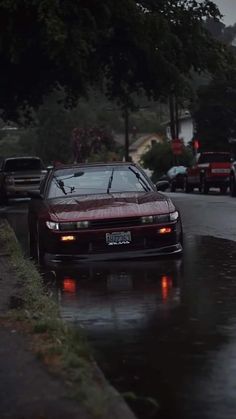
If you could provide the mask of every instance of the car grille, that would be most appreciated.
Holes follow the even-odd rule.
[[[90,228],[99,229],[106,228],[110,228],[123,227],[127,228],[131,226],[136,226],[141,225],[141,218],[139,217],[130,217],[128,218],[109,219],[105,219],[90,221]]]
[[[38,185],[40,182],[41,178],[39,177],[35,178],[15,178],[14,181],[15,185],[18,186],[34,185]]]

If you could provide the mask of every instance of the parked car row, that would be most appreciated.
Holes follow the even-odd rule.
[[[165,178],[168,182],[165,188],[169,187],[170,191],[174,192],[178,189],[180,189],[187,193],[192,192],[197,188],[202,194],[207,194],[211,188],[218,188],[222,194],[225,194],[230,187],[231,196],[236,196],[236,162],[232,163],[230,152],[204,152],[199,154],[193,163],[191,167],[177,166],[172,167],[167,173]]]
[[[188,193],[197,188],[203,193],[207,193],[211,187],[219,187],[223,194],[230,185],[231,195],[236,196],[236,163],[232,164],[229,153],[217,152],[201,153],[194,165],[188,168],[184,166],[174,166],[167,172],[167,176],[155,185],[140,167],[132,163],[113,162],[107,163],[56,165],[48,171],[39,157],[16,157],[2,159],[0,167],[0,203],[6,203],[9,198],[27,196],[31,198],[28,211],[29,240],[30,254],[39,264],[48,263],[58,264],[74,261],[82,262],[92,260],[113,260],[174,255],[181,255],[183,248],[183,237],[181,216],[171,199],[159,192],[169,186],[172,192],[179,188]]]

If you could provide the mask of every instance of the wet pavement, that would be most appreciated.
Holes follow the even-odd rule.
[[[165,419],[232,419],[236,416],[236,243],[225,239],[192,234],[189,227],[185,235],[185,249],[183,258],[129,263],[114,263],[72,267],[66,267],[57,272],[48,272],[46,277],[52,284],[52,290],[59,303],[62,317],[77,327],[82,326],[94,350],[94,355],[109,381],[122,393],[126,393],[128,401],[140,419],[158,418]],[[18,219],[9,213],[9,221],[13,217],[18,236],[24,248],[27,239],[27,232]],[[220,197],[208,197],[212,204],[214,217],[219,220],[220,206],[225,205]],[[232,216],[236,201],[229,201],[230,212]],[[184,210],[187,203],[177,196]],[[220,198],[219,212],[214,211]],[[215,230],[224,233],[217,223]],[[204,202],[196,201],[198,206],[204,207]],[[184,218],[185,224],[191,223]]]
[[[79,269],[72,271],[68,269],[58,273],[57,294],[62,316],[68,321],[82,325],[95,352],[95,357],[111,383],[122,393],[133,393],[132,397],[137,399],[131,403],[140,418],[177,418],[188,419],[197,418],[222,419],[235,418],[236,412],[235,388],[236,384],[236,264],[236,248],[234,243],[219,239],[203,238],[194,236],[190,238],[182,262],[171,260],[123,265],[92,267],[80,273]],[[153,402],[159,403],[159,410]]]

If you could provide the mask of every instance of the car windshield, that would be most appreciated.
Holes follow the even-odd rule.
[[[36,158],[21,158],[17,159],[12,159],[6,160],[4,167],[4,171],[8,172],[23,171],[35,171],[43,169],[43,165],[40,159]]]
[[[136,167],[132,166],[122,166],[116,167],[108,166],[102,167],[96,166],[98,167],[87,167],[58,170],[56,171],[49,188],[48,198],[52,198],[61,197],[67,195],[71,196],[103,193],[107,194],[111,193],[132,192],[145,192],[153,189],[148,181]]]
[[[184,166],[175,166],[171,168],[170,168],[167,173],[167,174],[170,178],[174,177],[179,174],[185,174],[186,172],[186,167]]]
[[[215,163],[213,162],[219,163],[230,162],[230,153],[211,153],[207,154],[208,153],[200,155],[198,162],[198,164],[207,163]]]

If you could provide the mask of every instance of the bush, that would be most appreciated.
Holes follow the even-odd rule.
[[[166,141],[162,143],[155,143],[152,148],[145,153],[142,157],[142,161],[141,162],[144,167],[153,171],[152,180],[155,182],[163,175],[173,166],[178,165],[189,166],[192,160],[193,156],[192,151],[190,147],[184,147],[182,155],[175,156],[172,151],[170,142]]]

